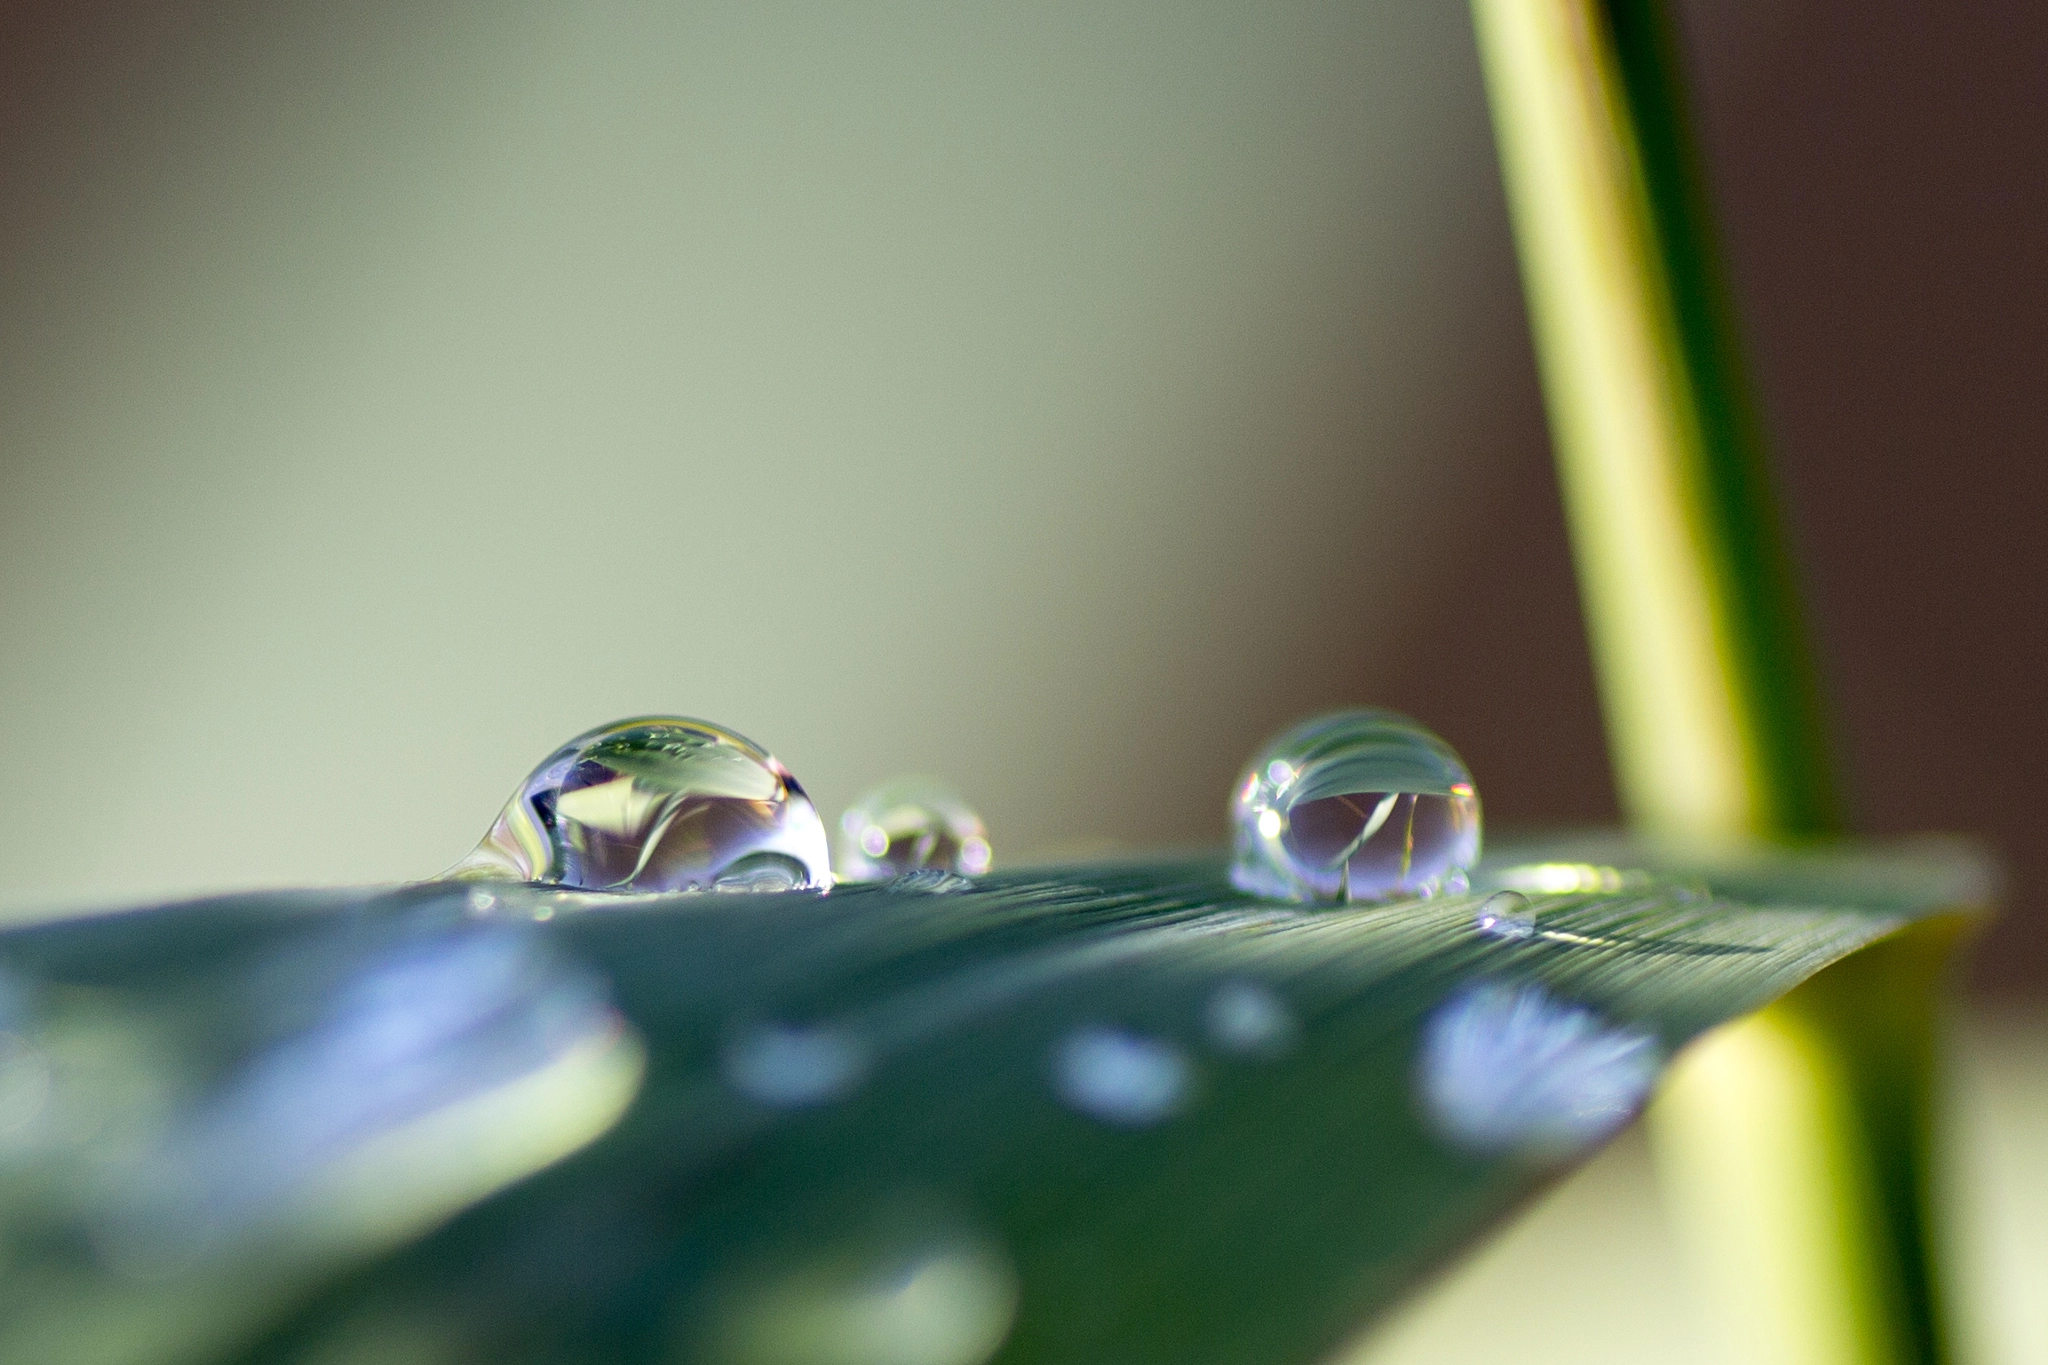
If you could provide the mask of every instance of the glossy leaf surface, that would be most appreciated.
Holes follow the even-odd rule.
[[[1837,958],[1915,919],[1980,900],[1978,864],[1957,848],[1683,861],[1598,840],[1502,850],[1477,870],[1470,896],[1310,911],[1260,903],[1231,888],[1221,856],[1069,867],[812,894],[615,896],[493,884],[243,895],[0,934],[0,1361],[714,1362],[796,1364],[1314,1360],[1627,1121],[1663,1062],[1699,1032],[1769,1001]],[[1528,897],[1534,930],[1506,937],[1480,928],[1479,905],[1506,886]]]

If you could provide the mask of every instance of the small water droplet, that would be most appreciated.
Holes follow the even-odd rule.
[[[1558,1001],[1538,987],[1491,983],[1466,990],[1438,1010],[1426,1024],[1418,1065],[1418,1082],[1424,1107],[1444,1135],[1460,1145],[1482,1151],[1513,1151],[1536,1160],[1559,1159],[1598,1142],[1625,1124],[1643,1104],[1659,1070],[1662,1052],[1650,1034],[1609,1024],[1590,1009]]]
[[[1250,1058],[1271,1059],[1287,1053],[1295,1042],[1300,1028],[1286,1004],[1272,989],[1251,980],[1225,982],[1210,997],[1204,1009],[1204,1021],[1213,1042],[1221,1051]]]
[[[867,1055],[856,1040],[834,1028],[771,1024],[750,1029],[732,1041],[723,1054],[724,1076],[734,1089],[761,1104],[779,1108],[811,1107],[841,1098],[857,1087],[867,1072]]]
[[[1536,914],[1530,899],[1518,892],[1510,890],[1495,893],[1484,901],[1475,916],[1475,927],[1481,934],[1499,939],[1518,940],[1530,938],[1536,933]]]
[[[1103,1122],[1122,1127],[1145,1127],[1162,1121],[1177,1113],[1188,1099],[1192,1084],[1192,1069],[1183,1054],[1170,1043],[1114,1027],[1088,1025],[1067,1036],[1056,1050],[1054,1061],[1056,1091],[1070,1106]]]
[[[950,787],[934,778],[915,776],[888,781],[864,793],[842,816],[835,861],[839,879],[850,882],[885,881],[916,869],[934,869],[960,876],[977,876],[990,870],[992,853],[983,821]]]
[[[475,851],[443,876],[448,878],[545,882],[584,890],[679,891],[780,891],[831,886],[824,826],[800,784],[778,761],[744,737],[709,723],[681,718],[644,718],[601,727],[569,742],[533,770]]]
[[[1254,758],[1237,785],[1232,805],[1234,848],[1232,879],[1239,888],[1261,897],[1319,902],[1370,901],[1461,890],[1480,848],[1480,804],[1469,773],[1452,748],[1404,715],[1364,708],[1317,716],[1284,732]]]

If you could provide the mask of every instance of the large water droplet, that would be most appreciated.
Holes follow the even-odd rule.
[[[1538,987],[1489,983],[1463,992],[1437,1011],[1427,1023],[1418,1064],[1418,1083],[1424,1108],[1444,1135],[1461,1146],[1488,1152],[1509,1151],[1538,1160],[1562,1158],[1604,1139],[1632,1117],[1645,1100],[1659,1068],[1662,1052],[1649,1034],[1612,1025],[1588,1009],[1556,1000]]]
[[[775,891],[830,887],[826,833],[812,803],[789,771],[751,740],[697,719],[657,717],[618,722],[581,735],[552,754],[526,779],[475,851],[443,876],[462,879],[536,881],[589,890],[676,891]]]
[[[983,820],[947,785],[931,777],[913,776],[890,780],[865,792],[842,816],[837,842],[835,864],[840,880],[852,882],[885,881],[908,872],[927,868],[962,876],[977,876],[990,870],[991,850]]]
[[[1233,882],[1252,894],[1270,898],[1325,902],[1380,900],[1462,889],[1480,845],[1480,804],[1468,771],[1451,747],[1407,717],[1380,709],[1338,711],[1311,719],[1284,732],[1256,756],[1238,783],[1232,802],[1234,837]]]
[[[1167,1119],[1184,1107],[1192,1086],[1192,1069],[1183,1054],[1168,1042],[1112,1027],[1087,1026],[1064,1038],[1054,1056],[1056,1090],[1069,1105],[1103,1122],[1122,1127],[1145,1127]]]

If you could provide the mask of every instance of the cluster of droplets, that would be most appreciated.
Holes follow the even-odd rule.
[[[835,880],[825,828],[813,803],[788,769],[759,745],[722,726],[679,716],[620,721],[582,734],[553,752],[523,781],[475,850],[443,876],[454,880],[539,882],[578,890],[652,892],[765,892],[830,889]],[[935,779],[918,777],[884,783],[862,796],[842,818],[837,880],[859,882],[928,878],[945,890],[988,871],[993,857],[983,821],[952,790]]]
[[[992,866],[991,844],[983,821],[950,787],[932,777],[902,777],[868,790],[843,813],[834,857],[816,808],[790,771],[760,746],[724,727],[681,717],[653,717],[618,722],[578,736],[545,759],[520,786],[475,851],[443,875],[466,880],[520,880],[583,890],[748,892],[828,889],[835,882],[887,882],[906,890],[961,889]],[[1253,758],[1232,795],[1233,883],[1261,898],[1314,903],[1369,902],[1463,890],[1480,847],[1480,807],[1469,772],[1451,747],[1406,716],[1362,708],[1319,715],[1280,734]]]
[[[1335,711],[1303,722],[1280,734],[1255,756],[1240,779],[1232,800],[1233,853],[1232,880],[1242,890],[1263,898],[1322,903],[1425,897],[1464,889],[1480,846],[1480,806],[1469,772],[1450,745],[1405,716],[1380,709]]]

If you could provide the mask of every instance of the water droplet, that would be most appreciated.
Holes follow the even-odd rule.
[[[870,1227],[819,1242],[814,1236],[782,1265],[761,1265],[678,1313],[679,1358],[707,1365],[977,1365],[993,1356],[1010,1333],[1018,1301],[1018,1277],[999,1244],[948,1219],[930,1219],[901,1212]]]
[[[888,781],[864,793],[842,816],[835,861],[840,879],[851,882],[883,881],[917,869],[935,869],[961,876],[977,876],[990,870],[991,850],[983,820],[948,786],[934,778],[915,776]]]
[[[1518,892],[1510,890],[1495,893],[1484,901],[1475,916],[1475,927],[1481,934],[1500,939],[1517,940],[1531,938],[1536,933],[1536,913],[1529,899]]]
[[[1213,1043],[1224,1052],[1251,1058],[1271,1059],[1285,1054],[1293,1046],[1300,1028],[1285,1002],[1271,989],[1252,981],[1232,981],[1224,983],[1210,997],[1204,1009],[1204,1021]]]
[[[746,892],[828,888],[831,884],[824,827],[807,795],[787,769],[753,742],[713,724],[681,718],[649,718],[615,723],[580,736],[555,752],[528,777],[475,851],[443,876],[479,880],[524,880],[589,890],[675,891],[702,890]]]
[[[1192,1069],[1183,1054],[1170,1043],[1113,1027],[1087,1026],[1065,1037],[1056,1051],[1054,1062],[1056,1091],[1069,1105],[1103,1122],[1122,1127],[1145,1127],[1169,1118],[1184,1106],[1192,1087]]]
[[[1283,733],[1256,756],[1241,778],[1233,799],[1234,858],[1231,878],[1239,888],[1261,897],[1319,902],[1369,901],[1463,889],[1480,845],[1480,806],[1468,771],[1451,747],[1415,722],[1393,712],[1362,708],[1313,717]]]
[[[1486,1152],[1511,1151],[1539,1160],[1562,1158],[1600,1141],[1625,1124],[1643,1104],[1660,1068],[1661,1052],[1654,1038],[1644,1032],[1613,1026],[1587,1008],[1558,1001],[1539,988],[1491,983],[1467,990],[1439,1009],[1426,1024],[1417,1077],[1425,1109],[1445,1136],[1460,1145]]]
[[[856,1040],[833,1028],[770,1024],[745,1031],[726,1048],[723,1058],[724,1075],[733,1088],[759,1103],[778,1108],[809,1107],[833,1101],[854,1090],[868,1069],[866,1055]]]

